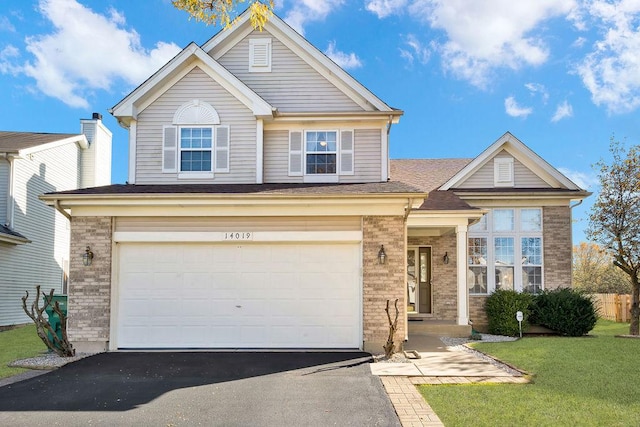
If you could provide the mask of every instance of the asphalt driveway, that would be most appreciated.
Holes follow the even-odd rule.
[[[361,352],[117,352],[100,354],[83,359],[46,374],[0,388],[0,426],[105,425],[177,426],[188,425],[223,426],[328,426],[332,425],[373,426],[400,426],[399,421],[379,379],[371,375],[368,365],[371,356]]]

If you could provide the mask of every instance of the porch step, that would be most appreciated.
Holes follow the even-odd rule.
[[[408,331],[409,335],[429,335],[441,337],[441,336],[454,337],[467,337],[471,335],[471,325],[458,325],[453,322],[448,321],[430,320],[429,319],[413,320],[410,317],[408,324]]]

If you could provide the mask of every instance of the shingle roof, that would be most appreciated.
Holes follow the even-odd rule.
[[[429,193],[428,197],[418,210],[470,210],[475,209],[468,204],[451,191],[437,191],[438,188],[468,164],[473,159],[398,159],[396,160],[391,160],[391,177],[392,181],[396,181],[411,185]]]
[[[4,225],[0,225],[0,235],[4,234],[13,237],[20,239],[28,240],[26,237]]]
[[[433,191],[443,184],[474,159],[395,159],[391,160],[390,176],[392,181],[396,181],[403,182],[428,192]]]
[[[116,184],[107,186],[88,188],[49,193],[46,195],[145,195],[160,194],[164,195],[175,194],[214,194],[293,195],[341,195],[345,194],[362,195],[373,194],[416,193],[420,194],[425,193],[411,185],[400,182],[381,182],[375,183],[346,184],[342,183],[322,184],[175,184],[153,185]]]
[[[20,132],[0,131],[0,152],[16,152],[23,149],[30,148],[68,138],[78,136],[78,134],[46,133]]]

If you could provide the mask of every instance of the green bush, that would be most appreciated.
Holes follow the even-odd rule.
[[[520,293],[510,290],[497,290],[487,298],[485,309],[488,317],[488,323],[489,333],[494,334],[511,336],[515,336],[519,334],[519,325],[516,316],[517,311],[521,311],[523,314],[522,328],[524,333],[527,329],[529,324],[528,320],[530,313],[530,306],[533,300],[533,295],[526,293]]]
[[[592,300],[588,295],[581,291],[568,288],[560,288],[554,290],[544,291],[536,296],[531,307],[534,314],[531,319],[532,322],[539,324],[562,334],[570,336],[581,336],[586,334],[594,328],[597,320],[597,313]]]

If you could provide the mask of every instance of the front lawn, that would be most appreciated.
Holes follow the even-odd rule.
[[[0,379],[8,377],[25,371],[25,369],[17,368],[8,368],[7,364],[16,360],[21,359],[30,358],[47,351],[47,349],[36,333],[35,324],[0,332]]]
[[[498,385],[456,385],[420,386],[419,390],[447,427],[452,426],[602,426],[621,426],[640,425],[640,371],[638,367],[640,351],[640,339],[614,338],[615,334],[627,334],[629,325],[600,320],[591,334],[596,337],[571,338],[565,337],[528,337],[514,342],[500,343],[477,343],[476,348],[533,374],[532,383],[521,385],[512,384]]]

